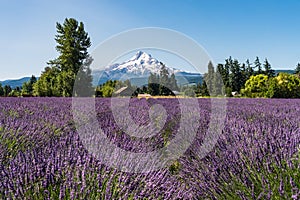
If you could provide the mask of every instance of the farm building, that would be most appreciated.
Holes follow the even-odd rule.
[[[178,91],[173,91],[171,92],[175,95],[179,95],[182,94]]]
[[[131,89],[126,86],[127,87],[123,87],[113,93],[113,96],[132,96],[133,92]]]

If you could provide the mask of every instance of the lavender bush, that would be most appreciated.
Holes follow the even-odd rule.
[[[198,157],[200,147],[206,135],[211,114],[211,108],[210,99],[199,99],[200,115],[200,124],[196,138],[188,150],[180,158],[164,169],[142,174],[123,172],[109,167],[95,158],[85,149],[81,139],[75,128],[72,112],[72,100],[68,98],[1,98],[0,106],[0,199],[299,199],[300,195],[299,153],[300,135],[300,100],[252,99],[229,99],[225,125],[217,144],[209,154],[202,159]],[[164,147],[176,135],[180,118],[180,107],[176,99],[132,99],[130,103],[130,112],[134,121],[138,124],[143,125],[149,123],[148,109],[151,105],[158,104],[163,105],[167,112],[166,123],[161,131],[154,137],[143,139],[131,137],[119,128],[114,120],[110,105],[112,99],[96,99],[96,108],[98,122],[108,138],[116,145],[125,150],[135,152],[148,152]]]

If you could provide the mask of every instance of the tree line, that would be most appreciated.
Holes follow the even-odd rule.
[[[232,92],[240,92],[242,88],[244,88],[246,81],[251,77],[259,74],[263,74],[269,77],[275,77],[275,71],[271,67],[271,65],[266,58],[262,64],[258,56],[252,64],[248,58],[245,63],[241,63],[236,59],[230,57],[224,61],[226,62],[217,66],[215,70],[211,62],[208,65],[208,71],[205,75],[204,79],[207,83],[210,92],[212,96],[215,96],[216,94],[221,95],[223,94],[227,96],[232,96]]]
[[[204,94],[208,96],[224,96],[231,97],[233,92],[239,96],[252,97],[282,98],[300,98],[300,63],[297,64],[294,74],[282,73],[275,74],[275,70],[272,69],[270,62],[266,58],[262,64],[258,56],[252,63],[247,59],[245,63],[241,63],[236,59],[229,58],[222,64],[218,64],[215,70],[211,62],[208,65],[208,72],[204,76],[203,84],[193,88],[195,93],[199,96],[203,96],[200,91],[203,90],[203,85],[207,87],[207,92],[208,90],[210,95]]]

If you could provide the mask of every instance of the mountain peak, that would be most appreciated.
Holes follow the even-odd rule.
[[[152,58],[152,56],[151,55],[146,53],[142,51],[138,51],[135,55],[136,56],[134,56],[129,60],[140,60],[138,59],[148,60]]]

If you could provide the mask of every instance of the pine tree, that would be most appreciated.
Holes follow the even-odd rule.
[[[238,60],[234,60],[231,66],[230,71],[231,71],[230,78],[230,89],[231,87],[232,91],[237,91],[238,93],[243,86],[243,79],[241,71],[240,62],[239,64]]]
[[[148,93],[153,96],[158,95],[159,95],[159,76],[158,76],[155,74],[150,73],[150,76],[148,78]]]
[[[214,76],[214,82],[215,86],[214,91],[215,95],[220,96],[221,94],[221,96],[225,95],[225,86],[223,80],[224,80],[224,76],[226,76],[226,74],[224,73],[226,73],[224,68],[222,64],[218,64],[217,69]]]
[[[78,23],[78,21],[72,18],[66,18],[63,24],[57,23],[56,26],[58,34],[55,36],[55,40],[57,43],[56,49],[60,54],[58,58],[49,62],[49,63],[53,63],[58,65],[62,71],[71,71],[76,75],[80,68],[84,63],[89,56],[87,50],[91,45],[90,39],[84,29],[84,25],[82,22]]]
[[[201,95],[204,96],[210,96],[210,93],[209,93],[207,85],[205,80],[204,79],[201,89]]]
[[[215,92],[215,86],[214,82],[215,78],[215,71],[213,65],[211,61],[209,61],[208,66],[208,71],[205,75],[204,78],[206,85],[207,83],[207,88],[210,94],[210,96],[213,96]]]
[[[172,73],[170,79],[169,78],[170,89],[173,91],[178,91],[179,89],[178,84],[177,86],[177,81],[174,73]]]
[[[300,76],[300,63],[298,63],[295,70],[294,69],[294,74],[296,74]]]
[[[5,97],[9,96],[9,95],[12,90],[11,86],[7,85],[5,85],[3,89],[4,93],[4,96],[7,96]]]
[[[229,86],[229,66],[227,64],[223,65],[224,64],[218,64],[217,66],[217,70],[220,74],[221,75],[224,86],[227,87]]]
[[[93,94],[93,88],[92,81],[93,83],[93,78],[91,74],[91,70],[89,67],[93,60],[91,57],[87,57],[86,61],[85,62],[79,70],[77,74],[76,79],[74,86],[75,90],[73,95],[78,96],[87,97],[91,97]]]
[[[37,81],[36,77],[33,74],[28,82],[23,83],[22,88],[22,95],[25,96],[32,96],[33,94],[33,86]]]
[[[258,57],[256,57],[256,60],[254,62],[255,68],[257,69],[256,74],[263,74],[263,72],[260,61]]]
[[[228,88],[226,87],[230,87],[230,69],[233,64],[233,61],[231,55],[229,58],[225,60],[224,71],[224,79],[223,79],[225,87]]]
[[[0,97],[3,96],[4,96],[4,90],[1,83],[0,84]]]
[[[249,60],[248,58],[246,61],[246,76],[245,77],[246,81],[250,79],[249,78],[253,75],[254,75],[254,71],[252,67],[250,66],[252,65]]]
[[[89,39],[88,34],[84,29],[84,25],[82,22],[78,23],[76,19],[70,18],[71,19],[66,18],[63,24],[57,23],[56,25],[57,31],[57,35],[55,36],[55,40],[57,43],[56,49],[59,54],[58,58],[51,60],[47,63],[52,71],[47,70],[47,76],[51,76],[53,71],[57,75],[54,77],[49,77],[46,79],[39,79],[35,87],[36,89],[40,89],[40,91],[35,91],[36,94],[49,95],[57,95],[58,91],[60,96],[72,96],[73,92],[73,88],[75,81],[76,76],[78,84],[74,88],[74,95],[84,96],[90,94],[92,78],[91,77],[91,70],[88,68],[92,60],[89,55],[87,50],[91,46],[90,37]],[[45,85],[51,86],[51,88],[46,89]],[[43,74],[40,76],[43,77]],[[85,90],[83,89],[85,86]]]
[[[264,65],[264,74],[268,76],[269,77],[274,77],[275,75],[275,71],[271,69],[271,65],[268,61],[266,57],[263,67]]]
[[[162,67],[161,66],[160,75],[160,85],[159,89],[160,91],[160,95],[169,95],[170,91],[169,77],[169,73],[168,71],[163,63],[160,63]]]
[[[241,79],[242,77],[241,84],[241,88],[243,88],[247,80],[247,71],[246,64],[244,63],[242,63],[241,68]]]

